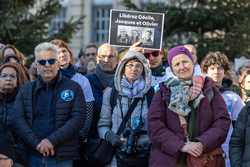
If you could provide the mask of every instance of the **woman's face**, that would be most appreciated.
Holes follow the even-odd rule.
[[[0,75],[1,83],[1,89],[4,91],[10,92],[11,91],[15,88],[17,87],[17,74],[15,70],[16,69],[14,69],[10,67],[6,67],[1,71]]]
[[[128,80],[129,82],[133,82],[138,79],[139,79],[139,78],[142,74],[143,70],[143,66],[141,62],[135,60],[131,60],[127,62],[125,66],[125,69],[124,74]]]
[[[243,87],[244,89],[249,90],[250,90],[250,75],[247,75],[245,79],[243,85],[244,83]]]
[[[68,67],[69,63],[70,65],[71,58],[70,53],[66,48],[62,47],[63,48],[58,48],[58,57],[59,65],[64,68]]]
[[[224,69],[223,67],[218,65],[219,64],[213,64],[215,65],[210,65],[207,70],[207,75],[211,78],[212,78],[215,83],[216,81],[216,84],[220,85],[222,84],[222,80],[223,80],[225,74],[224,73]]]
[[[180,54],[176,56],[172,59],[172,70],[176,77],[182,80],[187,80],[191,79],[193,75],[193,71],[194,67],[193,63],[189,57],[187,55],[183,54]]]

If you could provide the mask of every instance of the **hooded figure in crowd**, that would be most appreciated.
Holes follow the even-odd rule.
[[[148,124],[147,119],[149,102],[146,97],[149,91],[154,91],[151,89],[151,71],[148,63],[144,55],[138,52],[128,51],[127,53],[120,62],[116,70],[114,81],[114,87],[112,88],[107,88],[104,93],[103,102],[100,117],[98,124],[98,128],[99,136],[104,139],[110,142],[114,146],[116,146],[119,152],[125,151],[128,145],[127,144],[128,139],[125,134],[118,135],[116,134],[120,125],[126,114],[131,104],[136,98],[140,99],[137,104],[132,113],[126,124],[126,126],[123,131],[124,132],[125,130],[131,132],[136,129],[139,129],[146,132]],[[136,144],[135,149],[140,148],[149,153],[149,139],[147,133],[139,135]],[[110,164],[113,167],[119,166],[123,166],[124,160],[119,161],[119,157],[117,153]],[[110,99],[111,99],[112,89],[115,89],[117,92],[116,104],[112,110]],[[130,166],[128,163],[124,166]],[[143,165],[137,164],[138,167]],[[147,163],[147,160],[144,162]]]

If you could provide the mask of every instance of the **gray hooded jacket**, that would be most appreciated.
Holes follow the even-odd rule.
[[[128,110],[129,106],[132,102],[134,98],[129,98],[126,96],[120,96],[120,98],[117,98],[116,106],[114,108],[112,113],[111,109],[110,100],[111,93],[111,89],[113,88],[106,88],[104,92],[103,99],[102,107],[100,117],[100,119],[98,123],[98,127],[99,137],[104,138],[106,132],[110,130],[111,130],[116,133],[122,121],[122,119],[126,114]],[[118,65],[115,75],[114,80],[115,89],[119,92],[117,93],[120,94],[122,89],[121,81],[122,79],[123,73],[122,73],[126,63],[130,60],[135,58],[139,60],[143,65],[144,69],[144,75],[145,85],[144,90],[143,88],[141,92],[145,95],[147,93],[151,86],[151,71],[148,63],[144,56],[140,53],[132,51],[128,51],[127,53],[122,59]],[[138,102],[130,118],[127,123],[127,126],[131,126],[141,114],[144,122],[143,127],[142,129],[146,130],[147,128],[147,122],[148,106],[146,98],[144,98],[144,100]],[[138,144],[147,144],[149,143],[149,139],[147,135],[143,135],[138,139]],[[125,142],[126,144],[126,138],[125,140],[124,144]]]

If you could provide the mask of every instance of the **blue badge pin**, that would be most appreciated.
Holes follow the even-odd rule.
[[[60,96],[62,100],[67,101],[67,102],[73,100],[74,96],[74,92],[72,90],[66,89],[68,90],[64,90],[62,91]]]

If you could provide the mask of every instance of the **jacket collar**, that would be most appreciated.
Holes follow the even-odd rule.
[[[151,69],[152,73],[152,76],[164,76],[166,72],[165,73],[165,68],[162,64],[158,66],[159,67],[153,68]]]
[[[0,96],[0,100],[6,102],[10,102],[15,101],[16,96],[18,92],[18,87],[16,88],[10,93],[2,93],[1,91]]]
[[[61,75],[60,71],[58,71],[57,76],[51,81],[49,83],[45,83],[41,77],[42,76],[38,76],[37,80],[35,82],[35,92],[36,92],[40,89],[44,87],[48,87],[46,86],[51,87],[49,86],[53,87],[57,87],[62,80],[62,73]]]

